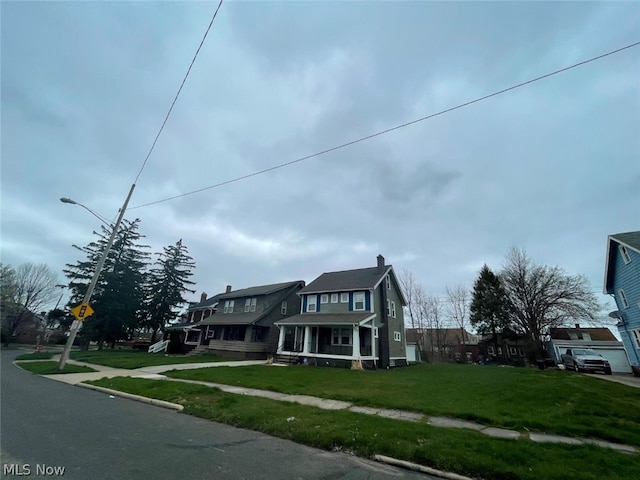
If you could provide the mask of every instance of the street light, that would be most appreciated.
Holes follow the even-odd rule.
[[[108,227],[110,228],[112,227],[111,223],[102,216],[85,205],[68,198],[64,197],[63,197],[59,199],[63,203],[77,205],[83,208],[88,211],[97,218],[104,224]]]
[[[91,281],[83,299],[82,304],[89,304],[92,295],[96,285],[103,266],[114,241],[120,224],[122,220],[130,199],[135,188],[135,184],[132,185],[118,216],[115,225],[113,225],[111,234],[104,251],[97,264]],[[63,370],[69,357],[70,351],[72,347],[78,331],[82,323],[82,319],[76,319],[72,323],[67,341],[60,358],[58,369]],[[97,214],[85,206],[67,198],[59,199],[64,203],[76,204],[81,206],[93,214],[100,218]]]

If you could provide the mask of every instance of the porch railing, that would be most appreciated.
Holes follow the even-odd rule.
[[[156,353],[162,351],[166,351],[169,344],[169,340],[164,340],[156,343],[152,345],[148,348],[148,353]]]

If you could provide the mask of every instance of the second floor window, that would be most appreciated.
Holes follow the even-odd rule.
[[[349,301],[349,294],[348,292],[344,292],[340,294],[340,303],[348,303]]]
[[[308,295],[307,298],[307,312],[316,312],[317,310],[317,296],[315,295]]]
[[[224,306],[223,313],[233,313],[234,309],[234,300],[226,300]]]
[[[391,301],[391,316],[394,318],[396,318],[396,305],[394,301]]]
[[[353,296],[353,310],[360,311],[366,310],[365,309],[365,292],[355,292]]]
[[[338,303],[339,295],[338,293],[332,293],[331,296],[331,303]]]
[[[629,308],[629,304],[627,298],[623,289],[619,289],[618,293],[623,308]]]
[[[281,306],[281,313],[282,315],[286,315],[287,313],[287,301],[282,301]]]
[[[255,312],[256,310],[257,298],[253,297],[255,298],[247,298],[245,302],[244,312]]]
[[[628,251],[626,247],[622,245],[619,245],[619,250],[620,252],[624,263],[627,264],[631,262],[631,258]]]
[[[327,294],[323,294],[322,293],[320,302],[323,304],[325,304],[329,302],[329,295]]]

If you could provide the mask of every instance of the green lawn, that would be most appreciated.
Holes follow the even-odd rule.
[[[40,352],[35,352],[21,355],[15,358],[17,360],[44,360],[49,359],[55,354],[61,352],[47,351]]]
[[[185,413],[243,428],[247,428],[323,449],[352,452],[362,456],[381,454],[444,470],[487,480],[626,480],[637,477],[640,467],[640,454],[631,455],[587,445],[538,444],[528,440],[507,440],[495,439],[474,431],[431,427],[423,423],[412,423],[344,411],[329,411],[297,404],[224,393],[216,389],[193,384],[122,377],[89,382],[93,384],[185,405]],[[345,374],[373,374],[377,372],[354,372],[324,369],[316,369],[322,374],[339,378]],[[379,373],[407,375],[410,369],[421,375],[426,375],[430,369],[417,368]],[[307,368],[302,371],[312,379],[317,379],[315,369]],[[275,367],[267,371],[260,371],[261,375],[288,369]],[[373,375],[368,378],[376,386],[380,381]],[[276,375],[303,374],[299,371]],[[501,370],[495,369],[495,375],[501,375]],[[473,405],[473,399],[466,400]]]
[[[468,365],[420,365],[390,370],[365,371],[298,366],[284,367],[259,366],[241,367],[222,367],[168,372],[167,376],[264,389],[287,393],[312,395],[326,398],[349,401],[359,405],[400,409],[419,412],[429,415],[450,416],[517,430],[596,438],[640,446],[640,389],[564,371]]]
[[[23,369],[39,375],[65,374],[70,373],[81,373],[94,372],[97,371],[89,367],[71,364],[66,364],[62,372],[58,368],[58,362],[52,361],[39,361],[37,362],[22,362],[19,366]]]
[[[151,354],[143,350],[123,349],[105,350],[79,351],[71,352],[70,358],[74,360],[117,368],[128,369],[134,369],[148,366],[178,364],[183,363],[198,363],[227,361],[227,359],[212,355],[187,356],[183,355],[166,355],[162,353]]]

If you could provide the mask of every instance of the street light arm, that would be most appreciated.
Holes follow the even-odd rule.
[[[103,224],[109,228],[112,228],[112,224],[102,216],[88,207],[80,203],[65,197],[59,198],[62,203],[77,205],[83,208],[100,220]]]

